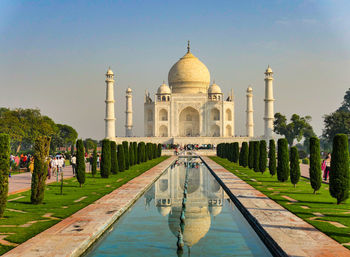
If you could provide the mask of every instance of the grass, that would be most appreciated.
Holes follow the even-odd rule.
[[[81,209],[92,203],[107,194],[153,167],[168,158],[166,155],[141,164],[133,166],[128,170],[106,178],[101,178],[99,174],[94,177],[89,173],[86,174],[86,181],[82,188],[80,188],[76,178],[72,178],[64,180],[63,195],[60,194],[60,182],[47,185],[45,193],[44,203],[40,205],[32,205],[30,202],[30,190],[25,192],[9,196],[6,210],[4,214],[4,218],[0,219],[0,235],[8,235],[3,239],[12,243],[20,244],[39,233],[45,230]],[[0,256],[14,247],[12,246],[0,245]],[[54,218],[43,217],[48,214]],[[79,199],[83,199],[80,201],[75,201]]]
[[[225,159],[218,157],[209,157],[213,160],[267,196],[288,210],[312,225],[319,230],[332,238],[342,244],[346,243],[350,243],[350,202],[349,198],[344,204],[336,205],[336,199],[331,197],[329,191],[329,185],[323,183],[317,194],[313,194],[313,190],[308,179],[301,178],[295,189],[290,181],[282,182],[277,181],[276,174],[273,178],[269,173],[268,170],[262,174],[261,172],[256,173],[248,168],[244,168]],[[347,227],[339,228],[329,222],[337,222]],[[281,196],[287,196],[299,202],[291,202]],[[317,217],[316,213],[320,213],[322,217]],[[350,245],[343,245],[349,249]]]

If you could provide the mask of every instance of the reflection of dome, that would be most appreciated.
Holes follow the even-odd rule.
[[[205,206],[201,208],[194,206],[190,206],[186,208],[185,217],[185,224],[183,236],[184,241],[186,246],[192,246],[197,243],[206,235],[210,228],[211,223],[211,219],[208,210],[209,209]],[[178,234],[178,230],[179,230],[181,207],[176,207],[172,209],[172,213],[168,217],[168,224],[171,231],[177,238]]]
[[[169,214],[171,210],[171,207],[169,206],[158,206],[157,209],[159,213],[163,216],[165,216]]]
[[[189,94],[194,93],[207,93],[207,90],[210,83],[210,75],[209,71],[205,65],[189,51],[177,62],[173,65],[168,74],[168,81],[169,85],[172,89],[172,93],[185,93]]]
[[[164,83],[158,88],[157,93],[158,94],[171,94],[171,88],[170,90],[169,86]]]
[[[200,186],[200,170],[198,169],[193,169],[189,168],[188,182],[188,186],[187,190],[188,194],[190,194],[196,191]],[[185,178],[186,174],[184,172],[181,174],[179,174],[180,178],[180,186],[182,192],[184,189]]]
[[[219,191],[220,189],[220,184],[215,180],[216,181],[212,181],[211,186],[211,192],[215,192],[214,193]]]
[[[222,93],[221,89],[220,88],[217,84],[214,83],[209,87],[208,92],[210,94],[217,94]]]
[[[222,209],[222,206],[209,206],[210,213],[215,217],[216,216],[221,213]]]

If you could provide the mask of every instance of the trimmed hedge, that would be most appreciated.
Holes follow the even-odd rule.
[[[249,145],[248,158],[248,165],[249,169],[253,169],[254,165],[254,145],[255,145],[253,141],[249,141]]]
[[[266,142],[265,140],[261,140],[259,146],[260,144],[260,150],[259,167],[259,171],[262,173],[264,173],[266,169],[267,159],[267,155]]]
[[[130,166],[129,159],[129,145],[127,141],[123,141],[122,144],[124,148],[124,158],[125,166],[125,170],[128,170]]]
[[[162,149],[162,145],[160,144],[158,144],[157,149],[157,156],[160,157],[161,157]]]
[[[133,148],[134,154],[134,165],[138,163],[137,159],[138,161],[138,153],[137,146],[137,142],[133,142],[132,144],[134,149]]]
[[[290,173],[289,166],[289,161],[288,144],[287,140],[284,138],[280,138],[282,139],[278,139],[278,153],[277,172],[277,177],[280,182],[284,182],[288,180],[289,174]]]
[[[300,170],[299,159],[299,155],[297,147],[293,146],[295,147],[291,147],[290,152],[290,176],[291,182],[296,188],[296,184],[299,182],[300,176]]]
[[[260,142],[258,141],[254,141],[254,165],[253,167],[255,172],[259,172],[260,170],[259,163],[260,165]]]
[[[0,133],[0,218],[3,217],[3,214],[6,208],[8,191],[8,183],[10,164],[9,160],[10,158],[10,138],[8,134]]]
[[[234,163],[238,163],[239,157],[239,144],[238,142],[234,142],[233,145],[233,156],[232,160]]]
[[[84,159],[85,151],[83,141],[82,139],[78,139],[76,143],[76,155],[77,153],[76,160],[76,176],[80,186],[81,188],[84,183],[85,183],[85,157]]]
[[[337,199],[337,204],[339,204],[347,199],[349,195],[349,156],[348,143],[348,139],[347,135],[343,134],[337,134],[333,140],[333,151],[331,159],[330,177],[329,184],[329,189],[331,196]]]
[[[117,157],[117,147],[116,142],[112,141],[111,141],[110,145],[111,149],[111,173],[116,175],[119,170],[118,162]]]
[[[247,142],[243,142],[242,145],[240,153],[239,161],[239,165],[243,167],[247,167],[248,163],[248,157],[249,153],[248,144]]]
[[[275,142],[272,138],[269,142],[269,171],[272,177],[273,176],[275,175],[277,170],[276,165],[276,149]]]
[[[318,138],[316,137],[311,137],[310,140],[310,159],[309,174],[311,187],[314,189],[314,195],[321,187],[322,178],[321,175],[321,170],[320,149],[320,143]]]
[[[125,171],[125,161],[124,150],[124,146],[120,144],[118,144],[117,148],[118,150],[117,155],[119,170],[121,172]]]
[[[102,146],[101,165],[100,172],[102,178],[108,178],[111,170],[111,143],[108,139],[104,139],[103,141],[102,139]]]
[[[133,166],[134,164],[134,153],[133,148],[134,150],[132,143],[130,143],[129,148],[129,162],[130,166]]]

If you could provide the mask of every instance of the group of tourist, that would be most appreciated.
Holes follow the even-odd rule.
[[[58,177],[61,173],[64,166],[65,168],[65,159],[63,155],[58,155],[51,158],[51,157],[49,158],[48,173],[48,179],[52,178],[50,177],[55,175]]]

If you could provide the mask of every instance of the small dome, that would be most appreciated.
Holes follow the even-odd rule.
[[[249,93],[253,91],[252,89],[253,88],[249,86],[247,89],[247,93]]]
[[[222,210],[222,206],[209,206],[209,210],[210,212],[214,217],[220,214]]]
[[[220,88],[217,84],[214,83],[209,87],[208,92],[210,94],[217,94],[222,93],[221,89]]]
[[[107,71],[106,75],[114,75],[113,71],[109,68]]]
[[[171,94],[171,88],[170,90],[169,86],[164,83],[158,88],[157,93],[158,94]]]
[[[131,93],[132,91],[132,90],[129,86],[126,91],[126,93]]]

